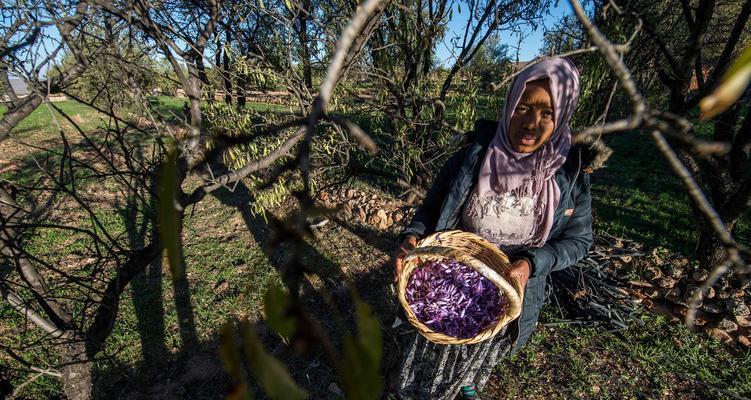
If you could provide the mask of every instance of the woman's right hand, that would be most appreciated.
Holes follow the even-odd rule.
[[[397,249],[394,256],[394,265],[395,269],[394,274],[394,282],[397,283],[402,270],[403,259],[410,251],[416,247],[417,242],[417,238],[414,236],[407,236]]]

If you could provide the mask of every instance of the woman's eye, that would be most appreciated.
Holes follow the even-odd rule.
[[[528,111],[528,107],[524,106],[517,106],[516,111],[517,113],[521,113],[523,114],[527,112]]]
[[[551,111],[543,111],[542,116],[545,118],[552,119],[553,117],[553,112]]]

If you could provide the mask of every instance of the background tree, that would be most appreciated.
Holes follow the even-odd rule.
[[[5,303],[40,330],[32,332],[36,344],[57,357],[66,397],[81,400],[92,397],[92,363],[104,347],[117,320],[122,295],[128,284],[166,251],[173,272],[176,302],[188,305],[178,312],[183,346],[195,345],[197,339],[189,308],[190,291],[185,276],[182,227],[186,209],[204,200],[207,194],[221,188],[230,188],[254,173],[261,187],[289,182],[285,197],[294,191],[306,214],[311,206],[310,152],[317,123],[345,70],[356,60],[380,15],[379,1],[365,11],[351,35],[341,41],[335,65],[328,74],[320,94],[313,98],[304,85],[299,85],[293,59],[294,41],[282,41],[285,32],[292,34],[293,18],[288,18],[285,4],[259,5],[242,24],[229,17],[220,24],[226,4],[217,2],[141,4],[102,2],[78,4],[77,15],[65,16],[67,4],[47,3],[32,16],[60,29],[60,38],[34,33],[38,24],[27,17],[31,11],[24,9],[13,15],[22,34],[5,31],[7,41],[23,39],[3,46],[3,64],[9,73],[27,77],[37,92],[28,100],[45,106],[54,116],[62,147],[39,152],[44,161],[22,166],[27,175],[4,181],[0,190],[0,292]],[[260,117],[251,112],[224,111],[208,100],[213,97],[208,51],[214,43],[224,40],[223,49],[231,49],[246,36],[254,38],[227,63],[222,53],[220,69],[239,75],[244,90],[253,74],[268,73],[276,65],[285,65],[275,76],[301,95],[300,115]],[[103,115],[105,124],[92,132],[81,129],[76,120],[48,101],[43,87],[60,90]],[[187,116],[163,115],[148,95],[157,74],[180,87],[188,97]],[[70,271],[62,267],[52,248],[38,246],[34,238],[45,238],[47,234],[69,235],[77,241],[77,267]],[[45,80],[37,79],[41,70],[64,54],[68,55]],[[171,67],[169,74],[156,64],[152,49],[158,51]],[[122,216],[123,224],[110,225],[103,220],[102,214]],[[244,156],[225,166],[225,156],[238,148]],[[4,117],[9,127],[20,110],[14,104]],[[64,204],[70,208],[70,218],[62,218],[52,211]],[[41,63],[18,63],[22,56],[34,61],[42,54]],[[304,219],[291,221],[297,231],[304,228]],[[116,196],[103,198],[98,188],[105,188]],[[353,130],[361,142],[369,144],[361,130]],[[278,21],[286,30],[279,31],[267,21]],[[293,300],[300,287],[290,286]],[[22,365],[34,365],[19,355]],[[301,172],[295,174],[298,159]],[[338,119],[338,124],[353,127]]]
[[[172,272],[176,304],[191,304],[186,271],[184,218],[211,193],[243,184],[257,201],[271,188],[283,188],[281,197],[291,197],[299,209],[286,220],[271,218],[272,244],[288,243],[294,256],[279,271],[287,290],[269,291],[268,323],[294,345],[318,344],[353,398],[377,397],[382,386],[377,374],[380,332],[367,308],[355,300],[358,335],[345,336],[341,353],[301,305],[300,286],[306,274],[324,274],[299,256],[310,231],[308,218],[327,212],[314,207],[313,188],[332,181],[318,171],[344,170],[346,179],[354,173],[371,174],[407,185],[428,185],[430,174],[452,148],[450,138],[473,119],[473,96],[454,96],[466,74],[495,56],[497,33],[516,29],[520,22],[538,22],[548,3],[535,1],[488,1],[462,3],[468,16],[463,34],[449,39],[456,56],[445,65],[435,62],[435,46],[446,37],[447,21],[460,13],[454,3],[437,0],[393,3],[371,0],[360,3],[310,0],[302,3],[206,1],[148,3],[99,1],[72,4],[40,3],[31,8],[5,6],[14,30],[3,27],[0,78],[7,81],[10,74],[25,77],[35,90],[28,103],[10,95],[11,109],[3,118],[9,130],[35,101],[54,115],[61,146],[35,153],[21,175],[4,181],[0,190],[0,291],[5,305],[16,311],[17,327],[57,358],[66,396],[73,399],[91,398],[92,362],[104,348],[116,324],[122,295],[131,282],[165,253]],[[612,42],[603,37],[574,0],[581,29],[575,29],[577,40],[556,42],[581,54],[599,52],[600,75],[590,81],[585,98],[606,87],[609,100],[619,86],[624,107],[622,120],[608,121],[607,112],[575,137],[576,142],[632,128],[650,131],[658,147],[680,174],[681,165],[662,138],[663,133],[700,164],[724,159],[723,146],[695,138],[686,116],[691,116],[686,98],[684,114],[662,112],[651,99],[648,105],[636,82],[656,91],[666,82],[674,83],[670,61],[649,61],[670,54],[655,37],[637,42],[631,32],[639,20],[609,2],[594,8],[602,24],[615,18]],[[44,97],[52,89],[62,91],[101,113],[105,124],[90,133]],[[148,93],[156,75],[187,94],[186,115],[163,115]],[[247,91],[272,88],[288,91],[295,101],[285,113],[256,112],[245,105]],[[686,29],[693,41],[677,36],[669,43],[688,43],[695,47],[678,47],[683,60],[709,32],[696,22],[715,5],[701,2],[687,13],[695,19]],[[76,267],[64,269],[56,249],[40,247],[34,241],[51,234],[71,237],[76,245]],[[283,372],[243,324],[251,371],[259,376],[258,360]],[[178,307],[178,325],[184,347],[197,343],[192,313]],[[729,164],[748,157],[746,120],[737,113],[735,140],[741,144],[740,154],[726,159]],[[727,54],[737,53],[731,41],[744,12],[742,7],[723,45],[718,45],[717,70]],[[728,256],[748,253],[712,225]],[[347,115],[367,116],[375,141]],[[685,181],[699,209],[707,211],[689,176]],[[123,224],[108,224],[101,212],[122,216]],[[259,380],[266,391],[278,389],[273,378]],[[76,218],[66,219],[51,211],[61,206]],[[295,384],[280,373],[291,393],[302,395]],[[213,101],[216,88],[226,90],[225,102]],[[746,174],[738,173],[733,187],[745,184]],[[695,94],[710,86],[711,73]],[[376,144],[388,151],[375,157]],[[46,28],[58,30],[59,37],[43,32]],[[237,92],[237,107],[231,107],[232,93]],[[19,333],[20,348],[30,345]],[[231,369],[239,382],[246,376]],[[153,60],[167,62],[170,72]],[[32,365],[22,355],[18,363]],[[36,329],[27,331],[27,319]],[[647,32],[649,19],[641,18]],[[637,66],[632,74],[626,63]],[[70,61],[58,62],[65,53]]]
[[[467,67],[468,72],[479,79],[478,84],[486,92],[491,92],[492,84],[497,82],[499,78],[510,73],[510,66],[511,60],[508,53],[508,46],[501,43],[501,38],[497,35],[493,35],[483,44],[478,52]]]
[[[45,95],[49,93],[57,93],[68,86],[85,71],[90,62],[100,51],[95,48],[87,48],[85,53],[79,48],[85,38],[79,30],[91,8],[87,2],[75,2],[65,3],[62,8],[51,7],[52,12],[47,13],[45,8],[51,4],[43,1],[33,1],[20,4],[3,4],[3,17],[8,23],[0,27],[0,76],[4,81],[5,94],[11,99],[8,110],[0,120],[0,140],[4,139],[17,124],[26,117],[41,104]],[[8,80],[9,72],[25,80],[30,89],[30,94],[22,99],[18,99],[13,92]],[[76,49],[76,62],[70,64],[65,69],[56,64],[57,58],[66,49]],[[54,13],[63,9],[74,10],[72,15]],[[45,48],[47,38],[53,43],[51,49]]]
[[[385,116],[385,130],[394,134],[392,145],[396,154],[387,165],[392,170],[401,171],[403,182],[419,186],[428,184],[431,170],[445,158],[446,150],[457,130],[447,119],[445,110],[454,100],[452,94],[455,79],[481,50],[490,36],[514,31],[519,24],[539,22],[549,3],[544,1],[472,1],[461,3],[429,0],[425,1],[395,3],[386,8],[386,22],[374,35],[370,50],[370,68],[367,73],[377,83],[372,94],[377,100],[368,104],[368,109]],[[452,56],[450,60],[435,60],[435,48],[445,41],[449,45]],[[452,20],[464,21],[460,32],[447,36],[447,23]],[[463,128],[475,121],[463,121]],[[438,69],[445,69],[446,73],[437,74]]]
[[[681,1],[657,3],[634,1],[627,1],[617,4],[610,2],[596,2],[592,14],[594,20],[613,41],[628,40],[629,27],[637,26],[641,28],[624,60],[632,68],[633,76],[652,107],[696,122],[698,115],[698,102],[714,88],[730,63],[749,42],[748,18],[751,11],[751,1]],[[748,210],[751,193],[748,171],[749,154],[748,149],[750,126],[742,111],[744,103],[739,103],[712,121],[701,134],[705,138],[730,144],[729,151],[723,154],[693,155],[688,151],[680,151],[681,157],[706,193],[729,231],[733,233],[738,221]],[[602,122],[608,112],[611,119],[624,117],[618,110],[624,110],[629,98],[622,92],[616,92],[616,78],[598,56],[591,54],[581,54],[574,57],[582,67],[582,109],[594,111],[579,113],[576,123],[581,126]],[[695,256],[705,268],[711,269],[725,258],[725,245],[701,211],[694,207],[699,232]],[[581,26],[573,25],[567,16],[546,37],[545,50],[553,52],[573,51],[590,47],[591,42]],[[700,134],[692,128],[689,134]],[[603,103],[606,108],[596,106]]]

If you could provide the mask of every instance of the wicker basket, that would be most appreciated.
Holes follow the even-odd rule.
[[[499,332],[504,326],[518,317],[521,312],[521,293],[520,282],[516,279],[506,280],[505,276],[510,268],[508,257],[495,246],[483,238],[472,233],[455,230],[435,233],[421,240],[413,250],[404,258],[403,265],[398,284],[398,297],[410,323],[424,336],[432,342],[440,344],[473,344],[489,339]],[[433,331],[426,325],[419,321],[407,302],[405,294],[409,277],[415,268],[429,261],[439,261],[445,259],[451,259],[466,265],[474,269],[497,286],[509,302],[508,309],[496,324],[490,326],[472,338],[457,338]]]

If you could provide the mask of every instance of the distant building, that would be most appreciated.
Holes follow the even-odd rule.
[[[46,98],[51,102],[58,102],[65,101],[69,100],[68,96],[64,94],[58,94],[51,94]]]
[[[19,98],[27,96],[30,92],[30,89],[25,80],[18,78],[9,77],[9,81],[14,92]]]
[[[18,98],[23,98],[29,95],[30,91],[29,87],[24,80],[19,78],[9,77],[10,84],[13,91]],[[3,102],[10,102],[10,97],[3,91],[0,95],[2,96],[0,99]]]
[[[23,98],[28,96],[31,92],[31,88],[26,81],[20,78],[9,77],[10,84],[12,89],[18,98]],[[59,93],[52,93],[47,97],[49,101],[54,102],[65,101],[69,99],[65,94]],[[10,102],[10,97],[4,93],[0,93],[2,96],[2,102]]]

